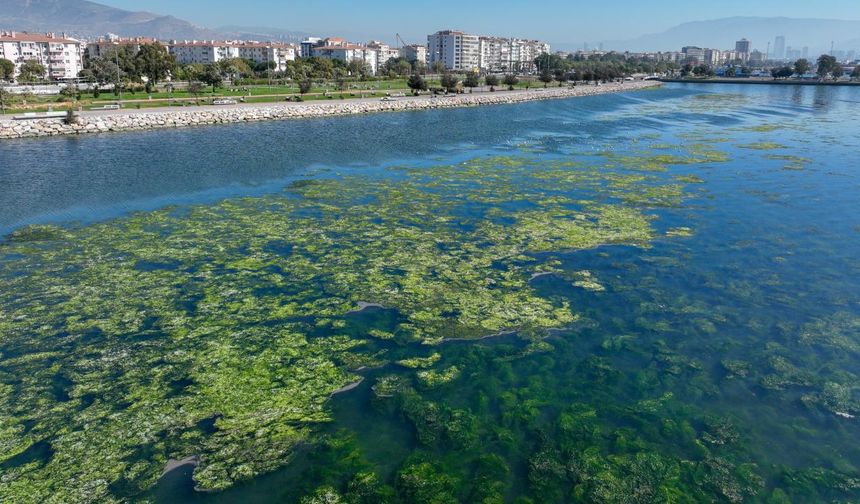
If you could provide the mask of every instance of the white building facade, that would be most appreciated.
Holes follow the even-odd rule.
[[[34,60],[43,65],[46,70],[46,78],[53,80],[69,80],[77,78],[79,73],[83,68],[83,54],[82,43],[78,40],[50,33],[44,34],[34,34],[23,32],[5,32],[0,32],[0,57],[14,62],[16,79],[19,74],[21,66],[27,61]]]
[[[378,63],[379,59],[377,50],[361,45],[345,43],[336,45],[324,45],[313,48],[312,54],[314,57],[341,61],[347,64],[354,61],[358,61],[365,64],[370,70],[373,75],[377,74],[379,70]]]
[[[399,55],[411,63],[421,62],[422,63],[427,64],[427,54],[428,56],[427,46],[416,44],[412,44],[401,47],[399,51]]]
[[[256,63],[273,63],[273,70],[282,71],[286,70],[288,62],[296,59],[297,53],[296,47],[288,44],[232,41],[171,41],[167,46],[169,51],[176,59],[178,64],[210,64],[234,58],[240,58],[250,60]]]
[[[445,30],[428,36],[428,64],[433,65],[437,62],[441,62],[446,70],[459,71],[475,71],[480,69],[480,36],[468,34],[459,31]]]
[[[107,55],[113,54],[115,49],[121,47],[130,47],[130,50],[135,53],[139,51],[141,45],[157,43],[157,40],[151,38],[143,37],[125,38],[113,36],[108,36],[88,42],[86,46],[86,52],[89,58],[98,58]]]
[[[428,36],[428,64],[441,61],[447,70],[462,71],[479,70],[485,72],[520,72],[531,73],[535,71],[535,59],[544,54],[550,54],[550,45],[541,41],[513,38],[469,35],[462,32],[444,31]]]
[[[388,61],[400,57],[400,51],[395,48],[391,48],[389,45],[379,41],[371,41],[366,45],[369,48],[377,51],[377,68],[382,69]]]

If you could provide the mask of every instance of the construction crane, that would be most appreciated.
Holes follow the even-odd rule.
[[[396,39],[398,46],[397,48],[399,49],[407,45],[400,35],[398,34],[400,33],[396,33]]]

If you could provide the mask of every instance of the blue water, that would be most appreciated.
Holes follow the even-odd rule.
[[[390,166],[428,167],[492,155],[570,156],[596,163],[611,153],[627,156],[676,153],[695,144],[725,152],[727,159],[696,165],[670,165],[666,176],[696,175],[703,183],[689,186],[693,196],[682,205],[654,210],[657,229],[691,228],[692,237],[657,239],[649,249],[617,246],[557,255],[565,270],[590,270],[607,285],[604,294],[587,293],[549,276],[534,283],[543,296],[567,299],[590,323],[551,337],[554,351],[500,365],[498,359],[514,351],[519,343],[506,340],[447,346],[445,363],[467,363],[477,374],[452,388],[426,392],[422,399],[473,413],[479,442],[466,448],[450,444],[422,445],[415,437],[420,422],[403,405],[380,407],[370,388],[381,372],[369,371],[361,387],[330,400],[334,421],[323,430],[330,441],[307,447],[286,467],[218,494],[194,493],[189,466],[165,476],[151,495],[158,502],[292,502],[326,484],[344,494],[357,471],[371,471],[398,497],[391,502],[406,502],[401,474],[427,459],[449,475],[458,501],[478,502],[473,485],[491,454],[506,461],[504,501],[577,502],[603,494],[582,481],[571,462],[543,479],[534,462],[540,453],[581,454],[591,447],[604,457],[647,451],[704,464],[665,488],[701,489],[690,500],[732,501],[717,464],[710,466],[674,423],[687,422],[701,444],[738,467],[749,463],[762,482],[739,499],[756,502],[860,501],[860,207],[860,90],[854,88],[674,84],[652,91],[481,108],[404,113],[4,142],[0,145],[0,234],[30,223],[86,224],[171,205],[209,204],[228,198],[276,193],[295,180],[353,173],[375,178]],[[597,408],[595,430],[573,435],[561,425],[572,404]],[[626,415],[635,404],[671,393],[668,410],[644,419]],[[740,440],[721,445],[708,421],[729,418]],[[809,345],[799,341],[815,330],[817,321],[826,321],[820,333],[840,341]],[[779,368],[776,357],[788,359],[807,379]],[[530,396],[539,399],[534,419],[521,409]],[[745,361],[750,368],[733,377],[730,361]],[[515,441],[500,442],[502,429]],[[746,484],[733,472],[737,487]]]

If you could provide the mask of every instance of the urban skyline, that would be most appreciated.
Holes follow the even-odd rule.
[[[571,3],[558,0],[547,0],[538,11],[532,5],[506,0],[491,2],[479,0],[457,6],[457,25],[453,28],[491,34],[496,31],[524,38],[530,33],[541,33],[543,38],[554,44],[578,44],[587,40],[598,41],[620,40],[661,31],[685,22],[734,16],[769,16],[778,11],[782,16],[820,18],[826,13],[838,13],[838,18],[860,20],[860,4],[853,0],[829,0],[813,3],[800,0],[764,0],[760,2],[729,0],[712,5],[671,0],[662,0],[657,6],[632,0],[614,0],[608,3]],[[224,0],[175,2],[171,0],[151,0],[145,9],[183,18],[200,25],[214,27],[226,25],[271,26],[297,31],[316,32],[326,30],[369,38],[396,32],[407,38],[417,38],[434,26],[450,26],[450,10],[429,8],[423,5],[400,4],[387,0],[376,2],[373,9],[357,9],[349,2],[335,0],[322,10],[314,1],[288,5],[272,0],[251,0],[240,11]],[[135,0],[100,0],[103,4],[138,11],[141,3]]]

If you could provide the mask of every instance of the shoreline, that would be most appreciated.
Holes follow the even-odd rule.
[[[697,79],[672,79],[667,78],[658,80],[663,83],[694,84],[730,84],[753,85],[803,86],[844,87],[860,87],[860,82],[850,81],[829,81],[807,80],[777,80],[765,78],[719,78]]]
[[[91,112],[78,113],[76,124],[68,125],[60,118],[43,118],[19,121],[7,119],[0,120],[0,139],[24,138],[81,135],[113,132],[136,131],[209,125],[327,117],[389,112],[397,112],[512,104],[543,100],[591,96],[647,89],[662,86],[657,80],[603,84],[599,86],[583,85],[570,88],[539,88],[528,90],[490,92],[436,97],[422,96],[398,98],[392,101],[364,100],[329,102],[310,101],[297,103],[255,104],[228,106],[203,106],[190,111],[185,108],[165,111],[147,110],[132,111],[128,110],[95,113]]]

